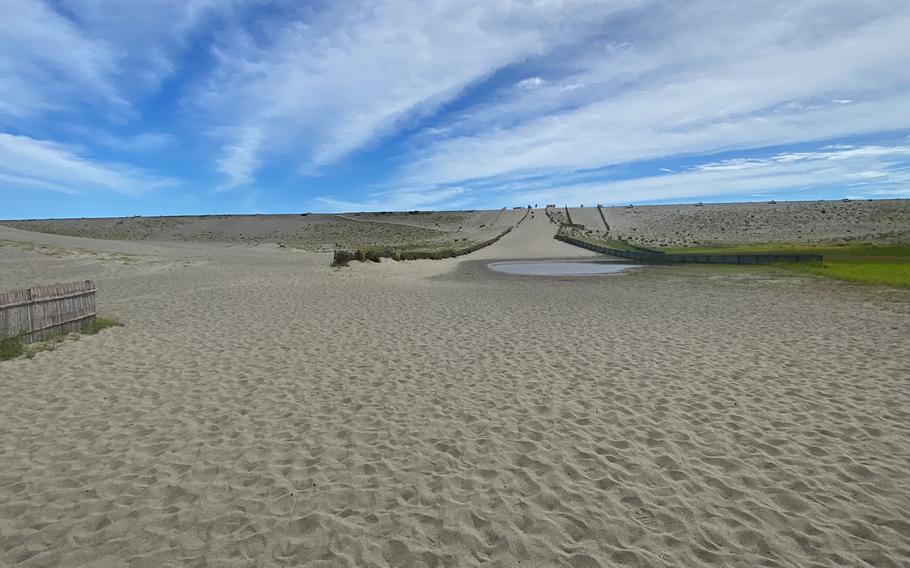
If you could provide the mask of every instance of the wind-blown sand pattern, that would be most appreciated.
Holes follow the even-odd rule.
[[[486,269],[488,259],[581,257],[591,253],[551,239],[555,228],[540,211],[496,244],[460,259],[329,267],[331,255],[260,247],[103,241],[37,234],[0,227],[0,289],[91,277],[97,284],[99,309],[127,324],[26,359],[0,362],[0,565],[5,566],[886,566],[907,566],[910,544],[910,292],[850,285],[756,268],[653,267],[616,276],[589,278],[534,278],[496,274]],[[45,252],[20,243],[41,243]]]

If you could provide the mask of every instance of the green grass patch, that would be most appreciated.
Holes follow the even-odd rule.
[[[776,243],[757,243],[753,244],[663,248],[659,249],[668,253],[706,254],[711,253],[734,254],[772,254],[776,253],[787,254],[821,254],[825,256],[870,257],[887,257],[902,258],[910,260],[910,244],[901,244],[879,245],[868,243],[830,244],[821,245]]]
[[[0,339],[0,361],[8,360],[19,356],[24,353],[25,347],[21,337],[15,336],[17,337],[11,337]]]
[[[108,328],[122,326],[123,324],[115,319],[102,317],[96,317],[95,319],[81,329],[81,333],[88,335],[92,335],[96,334],[102,330]]]
[[[822,262],[800,263],[788,263],[778,265],[779,267],[800,272],[833,278],[845,281],[884,285],[901,288],[910,288],[910,262],[870,261],[831,258],[827,258]]]
[[[745,254],[819,254],[824,256],[823,262],[791,263],[783,263],[776,266],[790,270],[848,281],[904,288],[910,288],[910,245],[906,244],[879,245],[868,243],[831,244],[819,245],[762,243],[758,244],[661,249],[666,252],[696,254],[702,253]]]
[[[93,335],[105,329],[124,325],[113,318],[96,317],[93,321],[82,328],[79,332],[59,333],[47,336],[43,340],[26,345],[21,336],[0,339],[0,361],[12,359],[22,355],[30,359],[35,357],[37,353],[44,351],[53,351],[62,343],[68,339],[78,340],[82,335]]]

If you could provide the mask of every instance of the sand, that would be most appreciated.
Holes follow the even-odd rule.
[[[729,245],[745,243],[843,243],[856,242],[901,243],[910,242],[910,199],[887,200],[778,202],[705,204],[618,207],[604,207],[603,212],[612,237],[647,246],[682,247],[704,245]],[[595,206],[582,208],[569,208],[573,223],[584,224],[588,230],[600,232],[606,228]]]
[[[376,213],[269,215],[225,215],[29,220],[0,222],[4,226],[29,231],[84,238],[153,242],[241,244],[245,245],[282,244],[309,251],[331,251],[338,247],[349,248],[367,245],[450,245],[455,242],[472,241],[478,242],[493,238],[518,220],[525,211],[491,211],[416,212],[410,213]]]
[[[910,543],[910,293],[829,281],[756,267],[658,267],[598,278],[534,278],[493,273],[484,266],[492,259],[579,257],[590,253],[551,239],[555,227],[540,213],[492,246],[459,259],[329,267],[330,255],[259,246],[100,241],[0,229],[0,290],[58,280],[95,279],[102,312],[127,324],[0,367],[0,566],[793,566],[907,566]]]

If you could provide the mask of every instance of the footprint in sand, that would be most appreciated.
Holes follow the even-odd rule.
[[[656,517],[649,509],[643,508],[632,508],[632,516],[634,520],[646,528],[653,530],[657,527],[658,522]]]

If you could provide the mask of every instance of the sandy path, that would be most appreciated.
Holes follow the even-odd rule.
[[[93,277],[100,287],[100,309],[128,324],[25,359],[0,364],[0,566],[373,566],[660,566],[905,566],[910,543],[910,345],[907,341],[910,294],[753,270],[658,267],[604,279],[545,279],[497,275],[483,268],[484,258],[557,257],[588,252],[552,240],[552,227],[540,213],[493,246],[466,260],[369,263],[333,270],[324,256],[227,247],[206,259],[199,248],[150,247],[132,264],[90,255],[50,256],[14,247],[0,247],[0,289],[39,281]]]
[[[542,209],[534,211],[534,217],[528,216],[525,220],[509,233],[492,245],[460,258],[464,260],[503,259],[527,259],[591,257],[596,255],[589,251],[564,243],[553,238],[558,227],[549,221]]]
[[[569,208],[573,223],[585,225],[586,229],[601,232],[606,230],[604,220],[601,216],[596,207],[573,208]]]

